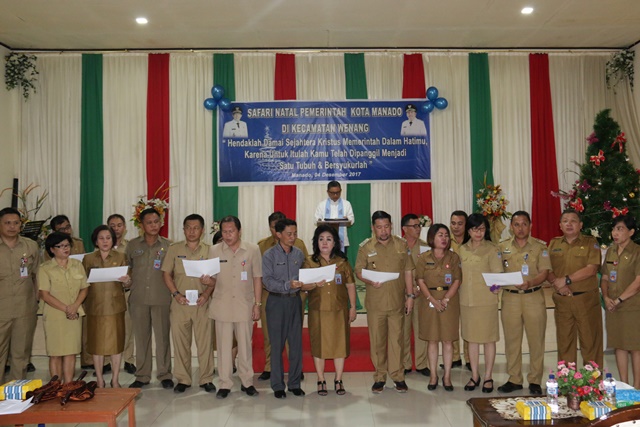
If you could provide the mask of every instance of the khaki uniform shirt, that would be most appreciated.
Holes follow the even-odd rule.
[[[378,242],[376,238],[368,238],[360,244],[355,267],[356,273],[361,273],[363,269],[374,270],[382,272],[399,272],[399,279],[383,283],[381,287],[377,289],[372,286],[367,286],[366,290],[365,303],[367,310],[378,311],[384,311],[397,310],[404,307],[406,290],[404,273],[414,269],[414,264],[408,253],[408,248],[405,240],[397,236],[391,236],[390,241],[385,245]]]
[[[143,235],[130,241],[126,249],[126,254],[130,269],[130,275],[132,280],[131,289],[129,300],[130,304],[151,305],[170,305],[172,298],[170,293],[164,282],[161,267],[168,250],[171,243],[168,239],[159,236],[157,241],[151,246],[146,243]]]
[[[459,292],[460,296],[460,304],[466,306],[486,306],[498,304],[497,295],[490,291],[490,286],[487,286],[483,278],[482,273],[502,273],[503,269],[500,248],[496,245],[488,240],[483,240],[478,248],[473,249],[470,241],[460,247],[460,257],[462,265],[462,281]]]
[[[524,281],[531,280],[544,270],[551,270],[551,265],[547,247],[541,241],[530,236],[525,246],[521,248],[517,243],[515,238],[506,239],[500,242],[499,246],[502,252],[502,257],[504,272],[522,272]],[[520,290],[514,286],[506,286],[502,289]]]
[[[595,238],[591,236],[586,236],[581,234],[573,243],[569,244],[563,236],[553,238],[549,246],[549,254],[554,275],[559,278],[569,275],[591,264],[600,266],[601,262],[601,254],[600,247]],[[574,281],[570,286],[571,292],[584,292],[593,290],[598,288],[598,280],[596,274],[581,281]]]
[[[450,245],[451,250],[458,254],[460,254],[460,247],[463,245],[458,243],[457,242],[453,236],[451,234]]]
[[[317,287],[308,292],[309,310],[326,311],[340,311],[349,309],[349,298],[346,284],[355,284],[355,278],[351,267],[348,261],[343,258],[338,257],[334,257],[328,262],[320,256],[317,264],[310,256],[306,258],[303,268],[316,268],[336,264],[336,275],[334,280],[328,282],[322,287]]]
[[[123,239],[120,245],[114,246],[114,248],[113,249],[119,252],[127,254],[126,253],[126,248],[129,242],[128,240],[124,239]]]
[[[262,255],[269,249],[277,244],[278,240],[272,236],[270,236],[259,240],[258,245],[259,249]],[[297,237],[294,246],[301,250],[306,260],[309,255],[306,246],[302,240]]]
[[[614,243],[607,251],[604,264],[601,268],[601,274],[609,276],[608,285],[608,297],[614,300],[618,298],[624,291],[640,274],[640,246],[631,240],[619,256],[618,253],[618,246]],[[617,306],[616,311],[635,311],[640,310],[640,292],[632,297],[624,300],[624,303]]]
[[[462,280],[462,274],[460,258],[454,251],[445,251],[445,256],[441,259],[437,259],[431,249],[418,257],[416,264],[416,270],[415,279],[423,279],[427,288],[450,287],[457,280]]]
[[[186,275],[185,269],[182,260],[199,260],[212,259],[209,255],[211,245],[200,242],[197,248],[193,251],[188,248],[186,240],[171,244],[164,259],[162,266],[162,272],[173,273],[173,280],[177,289],[182,295],[186,295],[186,290],[197,290],[200,295],[207,289],[207,285],[203,285],[198,277],[190,277]]]
[[[113,281],[115,282],[103,282],[90,284],[90,288],[87,296],[83,304],[86,311],[89,315],[99,316],[112,315],[126,311],[126,305],[123,286],[121,282]],[[89,277],[91,270],[95,268],[103,268],[124,266],[128,265],[124,254],[115,250],[110,251],[106,259],[103,260],[99,250],[86,255],[83,259],[82,263],[85,269],[86,276]]]
[[[410,255],[415,267],[417,268],[417,264],[418,258],[421,255],[420,250],[421,252],[421,247],[429,247],[428,243],[421,239],[417,239],[417,240],[413,248],[414,249],[408,249],[408,251],[409,255]],[[417,279],[414,273],[414,286],[417,286]]]
[[[60,267],[55,260],[50,260],[43,263],[40,267],[37,274],[37,281],[39,290],[48,292],[65,305],[73,304],[76,300],[81,289],[88,288],[87,278],[84,267],[80,261],[73,259],[68,259],[68,263],[67,268]],[[43,320],[49,319],[62,320],[66,319],[66,313],[45,303],[43,310]],[[78,314],[82,316],[86,315],[81,304],[78,309]]]
[[[240,245],[235,252],[224,242],[218,243],[211,248],[210,258],[220,257],[220,272],[216,277],[216,283],[212,298],[212,302],[209,307],[209,318],[225,322],[246,322],[252,320],[252,311],[255,301],[254,285],[253,278],[262,278],[262,257],[258,246],[249,242],[240,241]]]
[[[37,308],[35,290],[33,279],[39,266],[39,249],[37,244],[32,240],[18,235],[17,245],[12,249],[0,239],[0,319],[8,319],[30,315],[35,315]]]

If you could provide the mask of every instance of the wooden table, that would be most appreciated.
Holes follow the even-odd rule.
[[[584,426],[589,424],[590,422],[587,418],[579,416],[570,418],[543,420],[528,421],[522,420],[505,420],[499,414],[491,405],[489,401],[497,398],[472,398],[467,401],[467,405],[470,407],[473,414],[473,427],[495,427],[528,425],[545,426],[559,425],[568,427],[575,426]]]
[[[106,423],[111,427],[117,427],[117,417],[128,408],[129,427],[135,427],[135,397],[142,391],[138,389],[122,388],[110,389],[97,389],[94,398],[83,402],[70,401],[65,406],[61,406],[59,398],[34,405],[22,413],[9,415],[0,415],[0,425],[12,425],[21,426],[25,424],[74,423]]]

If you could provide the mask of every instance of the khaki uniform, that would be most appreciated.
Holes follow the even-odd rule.
[[[459,339],[453,341],[453,356],[452,361],[461,361],[460,344]],[[451,234],[451,250],[459,255],[459,249],[462,244],[458,243]],[[468,342],[463,340],[463,353],[468,356]]]
[[[0,367],[4,367],[11,351],[10,365],[11,369],[8,379],[4,379],[4,368],[0,374],[1,381],[26,378],[26,370],[31,354],[33,338],[36,326],[36,315],[37,307],[34,280],[39,264],[39,249],[37,244],[30,239],[19,236],[15,248],[10,248],[0,238]]]
[[[131,318],[129,311],[127,310],[125,313],[125,345],[123,353],[123,363],[129,363],[135,365],[134,350],[134,342]],[[129,240],[123,239],[122,243],[113,249],[119,252],[126,254],[126,248]],[[129,288],[125,288],[125,301],[128,306],[128,299],[129,301],[130,290]]]
[[[265,363],[264,371],[271,372],[271,367],[270,357],[271,351],[271,345],[268,332],[266,313],[266,304],[270,293],[263,288],[262,296],[261,315],[261,329],[264,341]],[[269,236],[262,239],[257,243],[262,256],[269,249],[277,244],[277,239],[272,236]],[[307,250],[305,243],[300,239],[298,237],[293,245],[303,252],[305,259],[309,256]],[[302,303],[303,313],[307,296],[307,293],[301,291],[300,295]],[[287,346],[287,353],[288,351],[288,344]]]
[[[640,246],[631,240],[619,255],[618,246],[614,243],[608,250],[601,271],[604,284],[606,277],[609,298],[616,300],[640,275]],[[636,294],[626,299],[616,307],[615,311],[606,313],[607,339],[608,347],[633,351],[640,351],[640,328],[631,327],[640,317],[640,294]]]
[[[129,306],[136,344],[136,379],[146,384],[151,380],[152,364],[151,335],[155,337],[157,376],[158,380],[172,379],[171,368],[170,333],[170,306],[172,298],[163,280],[161,265],[170,245],[170,241],[162,236],[151,246],[146,243],[143,235],[130,241],[126,249],[126,253],[129,263],[132,282],[130,289]]]
[[[602,318],[598,280],[595,274],[586,279],[579,281],[575,281],[569,286],[574,296],[562,296],[557,293],[553,293],[553,299],[556,306],[555,314],[558,355],[558,359],[568,362],[577,362],[577,342],[578,338],[584,363],[592,360],[603,366],[603,341]],[[571,274],[589,265],[595,265],[600,266],[601,255],[600,248],[595,238],[590,236],[581,235],[572,243],[568,243],[564,237],[557,237],[552,240],[549,246],[549,253],[553,273],[557,279]]]
[[[404,358],[403,365],[405,370],[411,370],[413,365],[411,354],[411,332],[413,328],[414,342],[414,357],[416,369],[421,370],[428,367],[428,358],[427,349],[428,343],[419,338],[419,312],[423,307],[419,300],[424,298],[417,288],[417,283],[414,273],[414,292],[417,296],[412,313],[405,318],[403,333],[404,338],[403,347]],[[419,238],[412,249],[408,249],[414,265],[417,265],[417,260],[420,253],[421,247],[428,247],[427,243]]]
[[[235,253],[224,241],[212,247],[211,252],[211,258],[220,257],[220,271],[217,275],[215,288],[209,310],[209,317],[215,320],[216,337],[218,353],[220,383],[218,388],[225,389],[231,389],[232,385],[233,364],[232,353],[234,333],[237,340],[238,350],[238,374],[244,387],[253,386],[252,343],[252,336],[253,326],[252,313],[255,302],[254,279],[262,277],[262,257],[257,245],[241,241]]]
[[[374,382],[386,382],[387,373],[394,382],[404,381],[403,360],[403,331],[405,314],[406,288],[404,275],[406,271],[411,271],[415,268],[412,259],[408,253],[408,248],[405,240],[397,236],[392,236],[386,245],[381,244],[374,238],[367,239],[360,244],[355,267],[356,273],[361,273],[363,269],[374,270],[382,272],[396,272],[400,275],[398,279],[384,283],[379,289],[367,285],[365,303],[370,339],[370,351],[372,362],[375,368]]]
[[[202,306],[181,305],[173,298],[170,308],[171,334],[173,339],[174,359],[174,375],[179,383],[191,385],[192,336],[195,336],[200,374],[199,386],[212,382],[214,371],[213,336],[213,325],[207,314],[210,304],[209,300]],[[208,287],[202,284],[199,278],[186,276],[182,260],[199,260],[210,259],[210,245],[201,242],[193,252],[187,245],[186,240],[172,244],[169,248],[162,264],[162,271],[173,275],[173,280],[178,291],[186,296],[186,290],[197,290],[200,296]]]
[[[544,293],[540,284],[530,289],[520,290],[513,286],[502,287],[502,297],[501,318],[503,326],[507,364],[507,370],[510,382],[520,385],[523,383],[522,366],[522,344],[523,332],[526,332],[530,355],[530,371],[527,377],[529,384],[541,384],[544,368],[545,334],[547,317]],[[503,240],[499,245],[502,253],[504,272],[522,272],[524,282],[533,279],[542,271],[552,269],[546,245],[530,236],[524,247],[520,247],[514,238]]]

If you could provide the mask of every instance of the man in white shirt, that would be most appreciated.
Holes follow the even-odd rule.
[[[401,136],[427,136],[427,131],[424,122],[416,117],[417,113],[416,105],[412,104],[406,104],[405,111],[407,115],[407,119],[402,123],[401,132]]]
[[[243,112],[241,106],[234,106],[232,112],[233,120],[225,123],[223,131],[223,137],[232,138],[248,138],[248,131],[246,122],[240,120]]]
[[[316,209],[315,214],[316,226],[319,221],[323,221],[329,219],[343,219],[349,222],[349,227],[354,224],[354,216],[352,207],[350,202],[341,198],[342,189],[340,183],[336,181],[332,181],[328,183],[327,189],[328,199],[319,203]],[[349,241],[347,231],[347,226],[339,226],[339,232],[343,253],[349,247]]]

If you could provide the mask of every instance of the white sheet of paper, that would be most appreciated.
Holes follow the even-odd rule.
[[[429,246],[420,246],[420,251],[419,253],[421,254],[425,252],[426,252],[431,249]]]
[[[197,305],[198,295],[198,291],[196,290],[186,290],[186,294],[185,296],[188,301],[188,305],[193,306]]]
[[[185,270],[186,276],[191,277],[200,277],[203,275],[207,275],[212,276],[220,272],[220,261],[219,257],[211,259],[203,260],[189,260],[183,259],[183,265]]]
[[[378,282],[382,283],[397,279],[399,278],[399,273],[373,271],[371,270],[363,269],[362,274],[363,278],[374,282]]]
[[[119,267],[97,268],[93,268],[90,272],[88,283],[108,282],[117,281],[121,277],[127,275],[128,270],[128,266],[121,266]]]
[[[85,254],[81,254],[69,255],[69,258],[78,260],[78,261],[82,262],[86,254],[87,256],[87,253],[83,253]]]
[[[5,415],[22,413],[31,406],[33,405],[32,398],[30,398],[24,401],[20,400],[6,400],[0,402],[0,415]]]
[[[327,266],[315,268],[307,268],[299,270],[299,280],[305,284],[313,283],[318,282],[324,280],[328,282],[334,280],[335,276],[336,265],[332,264]]]
[[[484,279],[487,286],[498,285],[498,286],[519,285],[523,283],[523,277],[521,272],[514,272],[510,273],[482,273]]]

